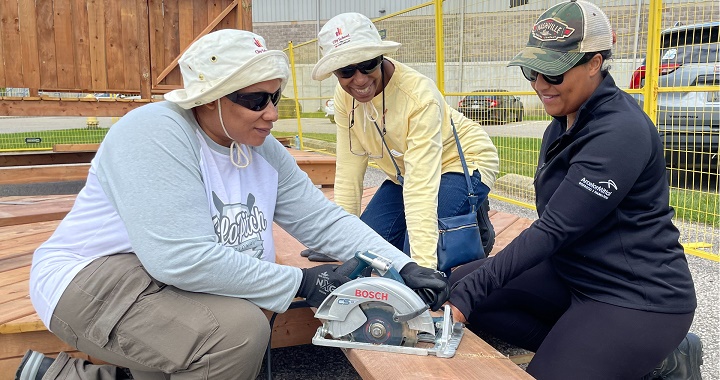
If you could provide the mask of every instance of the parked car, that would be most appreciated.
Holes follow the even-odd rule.
[[[334,99],[327,99],[325,103],[324,110],[326,114],[324,115],[329,118],[330,122],[335,125],[334,108]]]
[[[478,94],[476,95],[469,95],[461,99],[458,105],[458,111],[475,121],[483,123],[488,122],[498,123],[517,122],[523,120],[524,108],[520,98],[512,95],[488,95]],[[490,89],[488,90],[477,90],[472,92],[484,93],[491,92],[506,92],[508,90]]]
[[[698,24],[677,26],[661,32],[660,47],[659,88],[674,87],[715,86],[715,90],[707,91],[658,92],[657,101],[657,126],[665,147],[665,156],[668,167],[718,174],[718,143],[720,132],[720,92],[717,87],[720,83],[720,22],[711,22]],[[629,88],[642,88],[645,84],[646,67],[644,62],[633,74]],[[636,95],[642,107],[643,95]]]

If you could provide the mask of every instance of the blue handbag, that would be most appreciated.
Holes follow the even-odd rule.
[[[467,214],[448,217],[438,219],[438,226],[439,232],[437,253],[438,265],[438,270],[448,273],[453,268],[485,257],[480,231],[477,219],[477,206],[478,198],[474,193],[464,156],[454,124],[451,118],[451,124],[468,189],[468,200],[471,206],[471,212]]]

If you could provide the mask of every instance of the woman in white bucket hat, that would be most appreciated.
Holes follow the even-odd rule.
[[[61,339],[89,356],[129,369],[135,379],[157,379],[180,372],[183,379],[254,379],[258,374],[269,336],[269,323],[262,309],[283,313],[296,296],[304,297],[311,306],[319,306],[329,290],[349,280],[343,273],[353,268],[355,251],[371,250],[390,259],[411,287],[429,289],[427,302],[435,309],[447,299],[447,280],[421,268],[358,220],[327,200],[296,164],[286,149],[269,134],[279,115],[276,106],[289,75],[287,57],[280,51],[267,50],[263,38],[250,32],[226,29],[203,36],[190,46],[179,61],[184,87],[166,94],[166,102],[152,103],[130,112],[111,128],[93,161],[87,181],[74,206],[52,236],[34,253],[30,284],[31,301],[46,326]],[[124,372],[111,365],[93,365],[62,353],[55,360],[29,350],[16,373],[19,379],[122,378]],[[321,247],[346,265],[329,264],[303,269],[275,264],[274,222],[306,245]],[[328,286],[317,286],[319,276]]]
[[[331,18],[319,32],[318,42],[322,56],[312,71],[313,80],[322,80],[334,75],[338,82],[334,95],[337,129],[337,158],[335,188],[335,202],[351,213],[359,215],[363,178],[370,158],[390,177],[380,187],[360,218],[398,248],[403,250],[420,264],[429,268],[437,268],[438,218],[471,213],[466,181],[451,124],[455,125],[472,180],[473,190],[479,199],[478,221],[482,230],[485,255],[490,252],[495,237],[487,213],[487,196],[498,172],[499,162],[497,151],[487,134],[480,126],[449,106],[433,81],[411,68],[385,55],[395,53],[401,45],[397,42],[383,41],[370,19],[360,13],[344,13]]]

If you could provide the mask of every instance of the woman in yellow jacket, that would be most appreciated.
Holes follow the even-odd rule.
[[[364,175],[370,158],[390,177],[380,187],[361,216],[362,220],[390,242],[416,260],[420,266],[437,268],[438,218],[470,213],[472,207],[468,201],[468,189],[451,124],[451,119],[456,129],[471,177],[472,189],[479,197],[478,205],[485,204],[478,212],[478,222],[486,235],[483,240],[488,254],[495,236],[487,214],[487,196],[495,180],[499,166],[497,150],[486,133],[480,126],[449,106],[432,80],[411,68],[383,55],[398,51],[399,43],[382,40],[372,22],[360,13],[343,13],[329,20],[319,32],[318,41],[323,56],[313,68],[312,79],[323,80],[334,74],[339,81],[334,95],[337,129],[337,159],[335,189],[335,202],[351,213],[359,216]]]

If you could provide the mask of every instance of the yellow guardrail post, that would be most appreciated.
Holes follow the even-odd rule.
[[[434,0],[435,12],[435,34],[436,66],[437,86],[442,95],[445,96],[444,61],[445,63],[444,54],[444,40],[443,17],[443,11],[442,6],[444,0]]]
[[[662,11],[662,0],[650,0],[648,20],[648,28],[647,47],[645,69],[645,84],[643,88],[643,95],[644,100],[643,109],[653,122],[657,123],[657,107],[659,63],[660,59],[659,55],[660,49],[660,34]]]
[[[297,79],[295,63],[294,51],[293,42],[289,40],[288,44],[289,56],[291,72],[294,95],[296,117],[298,124],[298,144],[297,148],[301,150],[304,148],[303,145],[302,129],[301,116],[299,105],[298,94]]]

